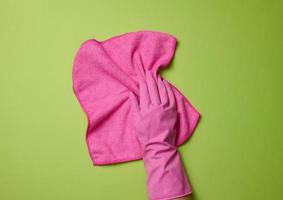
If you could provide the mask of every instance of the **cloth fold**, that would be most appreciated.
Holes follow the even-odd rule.
[[[73,90],[81,106],[86,114],[88,123],[85,137],[89,154],[94,165],[105,165],[142,159],[142,154],[140,146],[133,128],[131,110],[131,104],[128,93],[132,92],[139,96],[138,80],[143,77],[145,69],[152,71],[157,77],[159,68],[165,68],[170,62],[174,54],[176,46],[176,38],[169,34],[156,31],[137,31],[115,36],[103,41],[99,41],[95,39],[89,39],[82,43],[74,58],[72,72]],[[177,88],[172,85],[177,105],[178,116],[176,124],[177,134],[176,146],[183,144],[192,134],[200,117],[200,114],[189,101]]]

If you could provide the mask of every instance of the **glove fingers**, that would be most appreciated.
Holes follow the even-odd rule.
[[[161,103],[160,100],[157,84],[155,79],[153,75],[150,71],[146,71],[146,80],[149,93],[151,101],[152,104],[155,105],[159,105]]]
[[[165,80],[163,80],[164,84],[166,88],[169,100],[169,107],[175,107],[176,105],[175,98],[172,88],[169,83]]]
[[[168,101],[168,96],[165,85],[164,84],[159,75],[158,77],[158,84],[159,92],[161,103],[162,105],[167,106],[168,106],[169,100]]]

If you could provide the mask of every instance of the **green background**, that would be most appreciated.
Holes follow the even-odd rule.
[[[92,199],[103,200],[146,199],[145,174],[142,161],[136,161],[110,166],[97,167],[92,165],[85,142],[86,118],[72,91],[71,72],[74,55],[82,42],[90,38],[101,40],[130,31],[145,30],[155,30],[172,34],[179,40],[174,59],[169,69],[162,72],[163,76],[177,87],[190,101],[201,114],[201,119],[191,139],[179,148],[193,188],[193,200],[246,200],[263,199],[278,200],[283,199],[283,155],[283,111],[282,107],[283,99],[282,89],[283,83],[283,22],[282,1],[238,0],[226,0],[204,1],[200,0],[168,1],[113,1],[66,1],[36,0],[30,1],[0,0],[0,103],[0,200],[65,200]]]

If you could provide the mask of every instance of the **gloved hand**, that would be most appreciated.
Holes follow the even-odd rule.
[[[133,93],[130,93],[130,97],[134,116],[134,126],[137,138],[140,143],[143,154],[144,165],[147,176],[147,192],[150,200],[167,200],[172,199],[190,194],[192,191],[185,172],[175,143],[176,139],[176,131],[175,126],[177,118],[177,112],[174,94],[171,87],[167,81],[161,80],[160,76],[154,77],[150,71],[146,71],[145,80],[141,80],[139,84],[140,96],[140,101],[138,104],[138,100]]]

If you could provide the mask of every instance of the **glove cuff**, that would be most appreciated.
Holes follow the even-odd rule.
[[[188,181],[184,167],[183,167],[181,159],[176,147],[168,143],[164,142],[155,142],[157,143],[146,144],[144,151],[144,158],[143,156],[145,170],[147,175],[147,186],[148,196],[150,200],[163,200],[175,198],[187,195],[192,192],[191,187]]]

